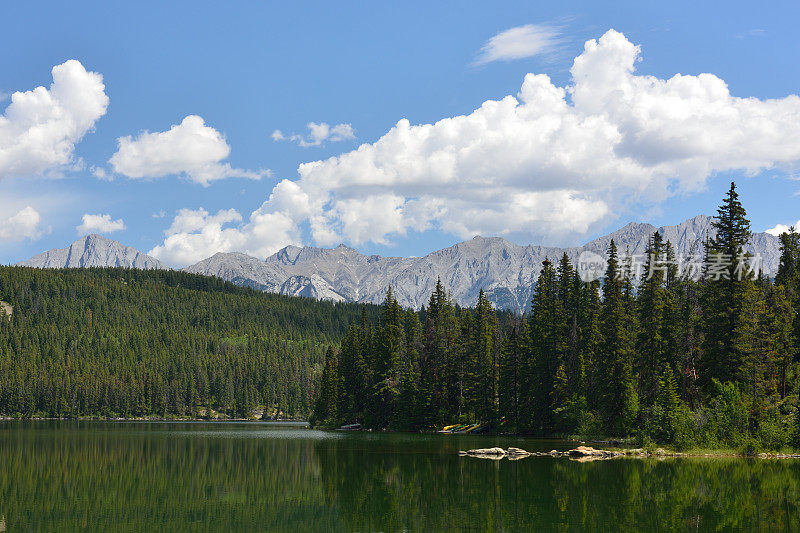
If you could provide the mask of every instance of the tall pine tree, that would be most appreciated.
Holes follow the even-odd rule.
[[[742,262],[747,260],[744,249],[750,238],[750,224],[736,191],[735,183],[731,183],[730,189],[719,208],[713,226],[717,234],[706,242],[706,275],[703,303],[704,330],[705,334],[700,374],[701,383],[709,390],[713,378],[722,382],[739,380],[744,377],[742,373],[748,356],[747,344],[743,338],[746,318],[743,313],[743,307],[752,279],[741,270]]]
[[[634,319],[626,299],[626,286],[631,282],[623,279],[616,245],[613,240],[609,244],[607,269],[605,274],[600,325],[602,339],[602,346],[599,359],[596,364],[603,367],[605,374],[601,384],[601,403],[606,428],[615,434],[621,435],[629,433],[632,429],[638,412],[638,397],[633,374],[633,361],[634,339],[631,334],[630,326]]]

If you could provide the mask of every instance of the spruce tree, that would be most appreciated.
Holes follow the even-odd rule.
[[[395,428],[407,430],[420,429],[422,422],[420,411],[424,406],[419,397],[420,379],[420,371],[419,362],[422,349],[422,327],[418,314],[410,310],[405,313],[404,323],[405,343],[404,356],[400,364],[400,373],[399,394],[397,402],[398,407],[394,422]]]
[[[794,227],[790,227],[788,231],[779,235],[781,254],[778,270],[775,279],[776,283],[782,285],[792,285],[797,283],[800,272],[800,234],[797,233]]]
[[[674,281],[669,284],[669,291],[673,304],[673,309],[669,324],[673,338],[670,359],[676,371],[675,375],[682,398],[693,408],[697,408],[700,404],[700,391],[698,385],[698,369],[701,357],[704,331],[702,312],[702,299],[703,287],[699,281],[692,279],[684,269],[680,274],[673,277]],[[688,256],[692,257],[697,245],[693,245]],[[668,272],[668,281],[670,276]]]
[[[456,379],[456,364],[454,353],[456,334],[455,311],[441,281],[437,280],[436,288],[431,296],[425,315],[423,354],[420,359],[420,394],[423,405],[424,424],[428,427],[434,427],[450,419],[457,411],[457,399],[459,395]]]
[[[561,325],[563,329],[561,334],[566,340],[564,359],[562,363],[565,369],[571,393],[584,394],[585,382],[585,362],[581,347],[582,325],[580,320],[582,304],[582,283],[577,271],[571,263],[566,253],[564,253],[559,263],[557,274],[559,290],[558,297],[563,314]]]
[[[559,299],[558,282],[555,269],[550,259],[545,259],[534,292],[529,323],[528,367],[526,371],[529,419],[526,421],[527,429],[536,432],[550,432],[553,427],[554,400],[560,400],[553,395],[554,379],[559,366],[563,364],[567,343],[564,311]]]
[[[599,359],[596,364],[600,365],[604,374],[601,384],[601,403],[606,428],[615,434],[624,435],[631,431],[638,412],[638,399],[633,372],[633,359],[634,339],[631,334],[630,325],[634,320],[626,300],[625,288],[629,281],[621,279],[619,259],[615,242],[611,240],[608,252],[608,264],[604,279],[603,298],[600,325],[602,340]]]
[[[669,364],[664,364],[663,368],[658,377],[657,393],[652,411],[652,437],[658,442],[673,443],[677,439],[681,423],[684,418],[685,407],[679,396],[678,387],[672,369]]]
[[[371,416],[370,426],[380,428],[385,428],[392,424],[399,392],[399,367],[403,356],[402,351],[404,347],[402,326],[403,318],[401,309],[393,294],[391,285],[387,291],[382,307],[382,324],[376,335],[372,373],[373,374],[372,399],[370,406]]]
[[[519,429],[520,415],[520,409],[523,404],[523,385],[522,381],[523,357],[523,348],[520,338],[520,330],[525,330],[524,322],[518,325],[513,323],[509,328],[503,339],[500,353],[499,368],[498,398],[499,402],[499,417],[502,422],[504,418],[507,430],[515,431]]]
[[[739,270],[740,262],[746,259],[744,248],[751,238],[750,225],[734,184],[732,182],[730,188],[719,209],[713,226],[717,234],[706,242],[706,275],[703,305],[704,331],[705,335],[702,354],[700,376],[701,382],[708,391],[714,378],[722,382],[740,380],[744,377],[742,371],[747,362],[746,343],[742,338],[745,317],[742,310],[746,292],[753,281]],[[712,265],[718,265],[712,271]]]
[[[594,280],[582,285],[580,301],[580,348],[585,368],[586,382],[584,389],[588,404],[594,406],[599,405],[602,394],[601,385],[605,376],[599,350],[602,343],[600,324],[602,301],[600,295],[600,280]]]
[[[793,315],[792,322],[792,342],[794,355],[800,353],[800,236],[793,227],[789,227],[789,231],[780,235],[781,256],[778,271],[775,278],[775,283],[783,289],[785,298],[792,308]]]
[[[479,420],[485,422],[495,422],[497,415],[497,393],[496,389],[497,375],[497,319],[496,314],[484,291],[480,290],[473,323],[472,340],[471,344],[475,352],[472,358],[474,365],[470,377],[473,392],[472,396],[473,402],[472,411]]]
[[[646,405],[652,405],[658,390],[659,380],[665,365],[670,363],[670,335],[669,321],[671,317],[671,295],[665,287],[666,272],[664,268],[666,256],[660,233],[656,232],[649,239],[643,275],[638,292],[639,329],[636,352],[638,360],[637,368],[639,373],[641,400]]]

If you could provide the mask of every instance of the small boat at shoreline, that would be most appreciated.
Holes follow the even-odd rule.
[[[489,427],[479,423],[460,423],[462,424],[457,424],[446,426],[443,429],[438,431],[438,433],[452,434],[456,434],[477,433],[482,432]]]
[[[359,431],[363,429],[361,424],[359,423],[353,423],[355,424],[350,424],[344,425],[338,428],[337,427],[337,431]]]

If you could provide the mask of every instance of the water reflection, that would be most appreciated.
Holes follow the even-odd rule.
[[[497,462],[457,457],[458,448],[492,443],[550,450],[556,444],[491,438],[462,440],[435,435],[341,433],[272,426],[193,424],[144,424],[0,422],[0,514],[9,530],[247,530],[342,531],[455,530],[638,530],[643,531],[689,529],[799,530],[800,465],[797,461],[695,460],[620,460],[579,463],[562,459],[540,458]]]

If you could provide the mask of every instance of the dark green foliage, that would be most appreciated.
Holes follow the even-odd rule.
[[[546,259],[536,283],[528,317],[515,317],[493,311],[482,290],[474,310],[454,307],[439,280],[426,310],[402,313],[389,290],[379,323],[354,325],[343,341],[338,374],[347,398],[340,398],[336,422],[360,421],[373,428],[430,429],[461,421],[483,422],[503,431],[537,434],[594,434],[626,436],[683,446],[729,446],[776,449],[800,441],[800,418],[797,414],[798,334],[800,295],[800,238],[793,230],[782,236],[781,267],[775,282],[741,268],[751,259],[742,251],[750,238],[749,225],[733,184],[719,211],[715,238],[705,240],[706,262],[728,261],[713,274],[707,265],[704,280],[693,279],[692,272],[679,269],[673,247],[656,232],[650,239],[642,275],[635,285],[631,258],[621,259],[614,241],[610,243],[601,298],[599,281],[583,282],[565,254],[556,265]],[[369,413],[358,403],[370,397]],[[331,417],[322,401],[319,413]]]
[[[621,259],[613,240],[608,248],[608,268],[603,284],[582,282],[565,254],[556,265],[547,259],[535,284],[530,313],[525,317],[495,311],[482,290],[473,309],[456,307],[439,280],[427,307],[418,312],[401,308],[390,288],[381,307],[339,304],[260,293],[216,279],[179,272],[114,269],[54,270],[0,267],[0,299],[13,305],[13,316],[0,315],[0,416],[203,417],[215,411],[229,416],[250,417],[263,407],[263,416],[310,415],[316,424],[361,423],[370,428],[427,430],[462,421],[481,422],[497,430],[545,435],[578,433],[630,436],[678,445],[731,446],[774,449],[800,441],[798,406],[798,314],[800,303],[800,241],[793,230],[781,236],[782,258],[775,281],[751,274],[739,276],[735,260],[715,278],[695,281],[674,267],[674,250],[657,233],[651,237],[644,271],[651,274],[634,284],[631,261]],[[719,254],[744,258],[750,228],[733,186],[720,209],[715,238],[706,241],[706,257]]]
[[[458,357],[456,338],[458,334],[456,311],[439,279],[436,288],[430,299],[425,318],[422,341],[423,350],[420,356],[420,384],[421,408],[424,427],[434,427],[444,421],[462,414],[465,362],[464,357]]]
[[[673,365],[672,355],[675,348],[674,329],[671,322],[674,318],[673,305],[673,296],[666,286],[666,272],[662,269],[666,262],[666,251],[660,234],[656,232],[651,238],[646,254],[645,272],[650,273],[643,278],[640,285],[638,295],[639,332],[637,342],[637,362],[642,400],[647,406],[653,403],[658,392],[661,373],[666,365]]]
[[[529,345],[528,364],[525,369],[528,375],[527,393],[524,399],[524,411],[522,429],[529,432],[545,432],[553,426],[553,409],[565,400],[560,395],[566,390],[566,384],[556,390],[556,375],[566,356],[567,344],[565,314],[559,294],[556,273],[550,260],[545,260],[535,288],[530,317],[528,324]]]
[[[498,391],[499,411],[500,417],[505,421],[507,429],[518,432],[523,398],[523,377],[522,364],[524,356],[524,346],[520,337],[520,332],[525,330],[525,323],[520,320],[520,323],[510,326],[507,335],[503,338],[499,359],[499,370]]]
[[[13,317],[0,316],[0,414],[10,416],[76,417],[81,416],[197,416],[214,410],[230,416],[247,417],[256,406],[264,406],[266,416],[277,410],[285,415],[308,415],[327,347],[337,343],[361,312],[361,307],[260,293],[212,278],[179,272],[117,269],[46,270],[0,266],[0,299],[14,305]],[[369,315],[376,315],[377,307],[369,307]]]
[[[339,377],[337,373],[338,363],[336,351],[331,347],[329,347],[325,357],[325,363],[322,375],[319,382],[317,400],[310,420],[311,424],[325,423],[335,417],[339,395]]]
[[[464,409],[467,415],[475,419],[494,423],[497,417],[497,368],[499,341],[496,315],[489,300],[481,289],[474,313],[463,313],[467,324],[466,339],[467,349],[465,354],[468,359],[468,366],[465,378],[465,402]]]
[[[632,430],[638,411],[638,397],[633,372],[633,361],[634,341],[632,324],[634,320],[629,301],[628,285],[630,285],[625,273],[621,275],[616,246],[613,239],[610,244],[608,256],[608,265],[603,289],[604,297],[600,320],[602,344],[600,351],[601,360],[596,363],[601,366],[604,377],[601,381],[600,394],[598,398],[605,421],[605,426],[612,430],[614,434],[627,434]]]
[[[687,445],[693,442],[691,413],[680,397],[676,380],[669,364],[665,364],[662,371],[658,376],[654,399],[652,404],[643,410],[642,419],[642,434],[656,442],[667,443],[674,443],[680,445]]]
[[[750,239],[749,221],[732,183],[714,222],[716,236],[707,242],[706,251],[707,279],[704,292],[703,309],[705,339],[703,347],[704,356],[701,362],[700,383],[708,389],[714,379],[729,381],[741,379],[748,354],[746,342],[747,314],[744,307],[748,291],[753,283],[752,276],[738,270],[739,259],[744,257],[744,247]],[[722,265],[718,269],[707,265]]]

